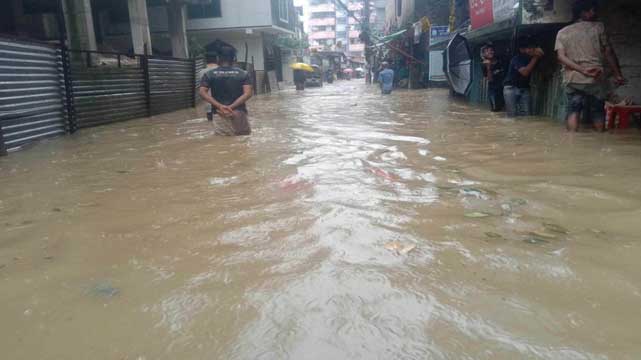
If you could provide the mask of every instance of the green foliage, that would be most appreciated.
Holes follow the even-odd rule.
[[[189,35],[191,36],[188,36],[188,42],[189,52],[191,56],[192,57],[206,56],[206,49],[193,35]]]

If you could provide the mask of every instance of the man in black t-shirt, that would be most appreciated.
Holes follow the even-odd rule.
[[[504,83],[504,95],[506,106],[507,115],[510,117],[531,115],[530,104],[530,81],[531,75],[537,64],[544,54],[542,50],[534,45],[533,41],[527,38],[519,41],[519,54],[513,57],[510,63]]]
[[[214,122],[216,134],[223,135],[249,135],[251,130],[247,114],[246,101],[252,97],[252,87],[250,78],[247,72],[237,67],[232,66],[235,59],[235,49],[228,47],[222,47],[219,54],[220,64],[218,68],[207,71],[201,79],[199,92],[202,99],[212,105],[212,111],[211,120],[213,120],[213,114],[218,114],[219,117]]]

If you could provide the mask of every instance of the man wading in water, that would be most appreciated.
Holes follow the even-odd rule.
[[[245,103],[252,97],[252,88],[249,73],[233,65],[236,55],[235,49],[227,46],[221,48],[219,55],[220,63],[218,68],[207,71],[201,79],[199,92],[202,99],[212,105],[212,111],[208,115],[208,120],[213,121],[213,115],[218,113],[218,117],[214,122],[215,134],[229,136],[238,135],[249,135],[251,131]]]

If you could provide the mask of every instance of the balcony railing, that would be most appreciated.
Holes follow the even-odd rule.
[[[326,39],[335,39],[336,35],[337,34],[333,31],[324,31],[320,32],[313,32],[309,35],[309,39],[315,40]]]
[[[332,26],[336,24],[336,19],[332,17],[327,17],[329,18],[318,18],[310,19],[308,20],[308,24],[312,26]]]
[[[320,12],[331,12],[336,10],[334,9],[336,9],[334,4],[322,4],[320,5],[313,5],[310,7],[310,11],[311,13]]]
[[[365,48],[364,44],[360,43],[358,44],[350,44],[349,47],[349,51],[352,52],[360,52],[364,51]]]

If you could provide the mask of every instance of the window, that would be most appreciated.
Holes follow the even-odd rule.
[[[331,18],[335,17],[335,13],[333,12],[313,12],[311,16],[312,19],[325,18],[331,17]]]
[[[212,0],[212,2],[208,4],[201,4],[189,5],[187,10],[189,19],[215,18],[222,16],[221,9],[221,0]]]
[[[279,17],[281,21],[289,23],[289,11],[288,0],[278,0],[279,6]]]

